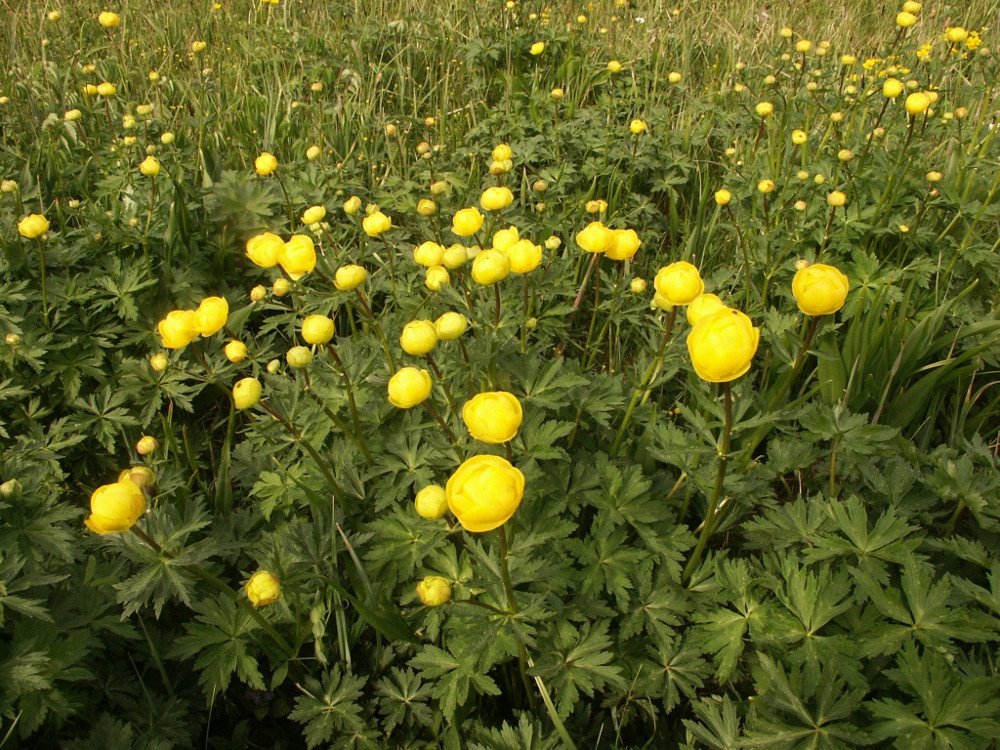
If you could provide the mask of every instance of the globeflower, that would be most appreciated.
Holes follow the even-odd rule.
[[[102,82],[97,87],[97,93],[103,97],[110,97],[115,95],[117,91],[116,85],[109,82]]]
[[[324,344],[330,341],[333,337],[335,329],[333,320],[324,315],[314,314],[308,316],[303,320],[300,331],[302,338],[308,343],[313,345]]]
[[[721,189],[715,192],[714,197],[715,202],[720,206],[726,206],[731,202],[732,196],[730,191],[725,189]]]
[[[166,317],[158,323],[158,330],[164,347],[172,349],[182,348],[199,336],[198,332],[195,312],[190,310],[175,310],[168,313]]]
[[[845,205],[847,201],[847,197],[843,192],[835,190],[828,194],[827,199],[828,204],[833,207],[841,207]]]
[[[518,274],[525,274],[535,269],[541,262],[543,255],[541,246],[534,243],[527,239],[520,239],[502,251],[508,258],[511,272]]]
[[[686,316],[690,325],[694,326],[703,318],[709,315],[724,309],[727,307],[717,295],[709,293],[698,295],[687,307]]]
[[[326,207],[317,205],[309,208],[303,213],[301,218],[303,223],[308,226],[322,221],[326,215]]]
[[[654,286],[658,294],[664,298],[669,305],[687,305],[704,292],[704,283],[697,268],[687,261],[678,261],[667,266],[660,268],[654,280]]]
[[[417,492],[414,503],[417,514],[423,518],[430,520],[435,520],[443,517],[448,508],[446,496],[444,488],[438,485],[427,485]]]
[[[708,382],[730,382],[747,372],[758,347],[760,332],[743,312],[726,308],[706,316],[693,326],[687,337],[687,345],[693,366],[699,377]]]
[[[435,292],[440,291],[441,287],[449,285],[451,280],[447,269],[442,265],[435,265],[428,268],[425,275],[425,286],[430,290]]]
[[[484,219],[483,215],[474,207],[458,210],[453,219],[452,232],[459,236],[465,237],[473,235],[479,230],[483,223]]]
[[[440,576],[426,576],[416,587],[417,595],[423,605],[430,607],[440,606],[448,602],[451,597],[451,587],[447,580]]]
[[[342,207],[345,213],[349,215],[354,215],[361,209],[361,199],[357,196],[352,196],[344,202]]]
[[[100,25],[105,28],[115,28],[119,26],[120,22],[119,16],[115,13],[108,11],[104,11],[99,14],[98,19]]]
[[[252,575],[245,586],[245,590],[250,601],[255,607],[264,606],[275,602],[281,597],[281,588],[279,579],[269,571],[259,570]]]
[[[474,259],[471,274],[475,282],[482,285],[497,283],[507,277],[511,269],[510,259],[503,252],[493,249],[487,249],[478,254]]]
[[[246,345],[242,342],[238,340],[233,340],[226,344],[224,348],[224,352],[228,360],[233,363],[238,363],[243,361],[246,357],[248,353]]]
[[[246,256],[256,265],[263,268],[270,268],[275,266],[285,245],[284,241],[277,235],[270,232],[265,232],[251,238],[246,244]]]
[[[813,264],[798,270],[793,278],[792,291],[800,310],[805,314],[811,316],[833,314],[844,306],[849,289],[848,277],[835,267],[824,264]]]
[[[204,298],[195,312],[195,327],[199,335],[206,337],[210,336],[222,329],[227,322],[229,311],[229,305],[225,298],[212,296]]]
[[[426,217],[432,216],[437,210],[437,206],[434,201],[427,199],[420,199],[417,204],[417,211],[419,215]]]
[[[883,84],[883,93],[887,98],[894,99],[902,93],[904,86],[902,82],[894,78],[887,78]]]
[[[640,119],[634,119],[630,122],[629,129],[632,134],[637,135],[644,133],[649,129],[646,122]]]
[[[915,92],[907,97],[905,101],[905,107],[908,113],[915,116],[926,112],[931,103],[930,97],[926,93],[920,92]]]
[[[531,45],[530,50],[529,49],[531,55],[536,56],[540,55],[544,51],[545,47],[545,42],[536,42]]]
[[[270,175],[277,168],[278,164],[277,159],[270,152],[262,152],[255,160],[255,169],[258,174],[264,176]]]
[[[367,270],[363,267],[358,265],[351,264],[339,267],[335,273],[334,284],[335,288],[341,291],[349,291],[353,290],[365,282],[368,275]]]
[[[522,500],[525,482],[523,474],[503,458],[491,455],[476,455],[466,460],[449,479],[445,487],[446,497],[450,510],[467,531],[480,533],[496,529],[510,519]]]
[[[480,393],[465,403],[462,412],[463,419],[472,437],[488,444],[502,444],[514,438],[523,418],[522,408],[519,401],[512,393],[502,391]]]
[[[315,267],[317,260],[313,240],[307,235],[295,234],[283,245],[278,257],[278,262],[289,277],[295,280],[312,271]]]
[[[756,105],[755,109],[757,114],[761,117],[766,117],[773,113],[774,105],[770,102],[766,101],[762,101]]]
[[[614,247],[616,239],[613,231],[598,221],[591,223],[577,234],[575,239],[578,245],[587,252],[596,253],[604,253]]]
[[[469,323],[468,319],[462,314],[454,311],[450,311],[441,315],[434,323],[435,328],[439,339],[445,341],[457,339],[460,336],[467,330]]]
[[[415,320],[407,323],[404,327],[399,339],[401,347],[407,354],[418,356],[429,353],[437,345],[438,337],[434,324],[427,320]]]
[[[259,380],[252,377],[248,377],[240,380],[235,384],[232,391],[235,407],[240,410],[250,409],[258,403],[262,394],[262,386]]]
[[[131,528],[145,510],[146,504],[145,497],[140,487],[130,479],[123,479],[114,483],[98,487],[91,495],[91,514],[84,522],[88,529],[98,534],[119,533],[124,532]]]
[[[41,236],[49,229],[50,225],[44,215],[38,214],[32,214],[18,222],[18,230],[21,235],[28,239],[33,239]]]
[[[908,28],[913,26],[917,21],[917,17],[913,14],[904,10],[903,12],[898,13],[895,20],[897,25],[902,28]]]
[[[606,256],[610,259],[619,261],[628,260],[634,257],[642,243],[634,229],[613,229],[614,241],[612,245],[606,252]]]
[[[369,237],[376,237],[389,230],[392,226],[391,219],[386,215],[380,211],[376,211],[362,220],[362,228]]]
[[[513,200],[513,194],[507,187],[489,187],[481,194],[480,203],[485,210],[501,210],[509,206]]]
[[[413,408],[421,403],[429,397],[432,387],[432,383],[428,370],[412,367],[403,367],[390,378],[388,385],[388,399],[393,406],[403,409]]]
[[[426,241],[415,248],[413,253],[414,261],[419,265],[429,267],[443,264],[444,248],[439,244],[433,241]]]
[[[160,163],[154,156],[149,155],[140,163],[139,168],[141,174],[151,177],[155,177],[159,174],[161,167]]]
[[[519,231],[516,226],[511,226],[507,228],[499,230],[495,233],[492,240],[493,248],[504,252],[520,240]]]

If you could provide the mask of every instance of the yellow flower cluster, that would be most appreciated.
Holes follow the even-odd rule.
[[[316,264],[316,255],[313,240],[307,235],[293,234],[286,243],[279,236],[270,232],[265,232],[249,239],[246,244],[246,255],[256,265],[263,268],[269,268],[280,265],[287,275],[294,280],[300,278],[314,269]]]
[[[157,327],[164,347],[172,349],[182,348],[200,336],[205,337],[213,335],[224,327],[228,319],[229,307],[227,300],[221,297],[206,297],[195,310],[174,310],[168,313],[166,317],[159,322]]]

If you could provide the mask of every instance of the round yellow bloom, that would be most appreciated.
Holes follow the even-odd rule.
[[[926,93],[920,92],[916,92],[907,96],[905,103],[905,107],[908,113],[915,116],[926,112],[931,103],[930,97]]]
[[[243,410],[251,408],[259,402],[262,394],[262,384],[255,378],[249,377],[240,380],[234,386],[232,391],[235,405],[237,409]]]
[[[426,576],[421,582],[417,584],[416,591],[421,603],[429,607],[441,606],[449,601],[451,597],[451,586],[445,578],[438,576]]]
[[[804,39],[800,40],[796,43],[796,51],[800,53],[807,53],[811,51],[812,47],[812,42]]]
[[[845,205],[847,201],[847,197],[843,192],[835,190],[828,194],[827,199],[828,204],[833,207],[841,207]]]
[[[636,277],[631,280],[630,285],[630,291],[634,294],[640,294],[646,291],[647,285],[646,279]]]
[[[317,205],[309,208],[303,213],[301,218],[303,223],[308,226],[322,221],[326,215],[326,207]]]
[[[945,34],[946,38],[953,43],[959,43],[965,41],[968,36],[968,32],[962,27],[948,27]]]
[[[244,343],[238,340],[233,340],[226,344],[224,348],[224,352],[227,358],[230,362],[237,363],[242,362],[246,357],[248,353],[248,349]]]
[[[313,345],[324,344],[330,341],[333,337],[335,330],[334,321],[325,315],[313,314],[306,317],[302,322],[300,332],[303,339],[308,343]]]
[[[153,355],[150,359],[150,367],[156,372],[162,372],[166,370],[169,365],[169,360],[165,353],[160,352]]]
[[[108,82],[103,82],[97,86],[97,93],[103,97],[110,97],[115,95],[117,91],[117,88],[115,84]]]
[[[177,349],[185,347],[198,336],[195,312],[190,310],[175,310],[168,313],[166,317],[158,323],[158,329],[164,348]]]
[[[160,172],[161,166],[159,161],[153,156],[149,155],[140,163],[139,168],[141,174],[151,177],[156,177]]]
[[[377,211],[367,216],[362,220],[362,227],[366,234],[371,237],[377,237],[391,228],[392,224],[390,218],[380,211]]]
[[[509,520],[521,502],[525,484],[523,474],[503,458],[491,455],[476,455],[466,460],[449,479],[446,485],[446,496],[450,510],[466,530],[477,533],[493,530]]]
[[[654,280],[655,291],[666,300],[669,305],[687,305],[704,292],[704,283],[697,268],[689,262],[679,261],[660,268]]]
[[[454,311],[450,311],[443,314],[433,323],[439,339],[445,341],[457,339],[460,336],[467,330],[469,323],[468,319],[462,314]]]
[[[135,483],[139,488],[150,487],[155,484],[156,476],[152,469],[146,466],[139,465],[123,470],[119,475],[118,482],[129,480]]]
[[[538,56],[544,51],[545,47],[545,42],[536,42],[531,45],[530,50],[530,55]]]
[[[587,212],[592,214],[597,213],[605,213],[608,208],[608,203],[601,199],[595,199],[586,202],[585,209]]]
[[[475,234],[482,226],[484,218],[477,208],[471,207],[457,211],[453,219],[452,232],[459,236],[466,237]]]
[[[621,72],[622,68],[621,63],[617,60],[612,59],[607,63],[606,68],[611,74],[617,74]]]
[[[637,135],[644,133],[649,129],[646,122],[640,119],[634,119],[630,122],[629,129],[632,134]]]
[[[613,229],[614,242],[611,247],[607,248],[606,255],[609,259],[621,261],[633,258],[641,245],[641,241],[636,232],[632,229]]]
[[[441,265],[444,257],[444,248],[438,243],[431,241],[426,241],[415,248],[413,252],[414,261],[419,265],[427,267]]]
[[[56,10],[52,10],[47,13],[47,18],[49,22],[55,23],[62,19],[62,12],[57,9]]]
[[[291,285],[288,279],[282,278],[277,278],[272,285],[272,293],[278,297],[282,297],[288,294],[291,289]]]
[[[255,160],[255,169],[258,174],[263,176],[270,175],[277,168],[278,164],[276,157],[268,152],[262,152]]]
[[[480,203],[485,210],[501,210],[509,206],[513,200],[513,194],[507,187],[489,187],[481,194]]]
[[[512,226],[497,231],[492,238],[493,248],[498,250],[505,251],[507,250],[520,240],[519,231],[516,226]]]
[[[312,145],[306,149],[306,158],[311,161],[316,159],[321,155],[321,151],[320,147],[316,145]]]
[[[603,253],[614,247],[615,241],[614,231],[605,226],[600,221],[592,222],[576,235],[576,241],[579,246],[587,252],[598,253]]]
[[[32,214],[18,222],[18,231],[24,238],[33,239],[41,236],[49,229],[50,225],[44,215],[38,214]]]
[[[258,284],[250,290],[250,299],[254,302],[259,302],[263,300],[267,294],[267,289],[262,285]]]
[[[714,294],[709,293],[699,295],[687,306],[686,316],[689,324],[693,326],[700,320],[706,316],[727,308],[720,298]]]
[[[508,258],[510,265],[510,272],[518,274],[526,274],[538,267],[543,257],[542,247],[526,239],[520,239],[502,251]]]
[[[436,213],[437,207],[434,201],[427,199],[422,199],[418,201],[417,208],[417,212],[422,216],[429,217]]]
[[[564,96],[564,89],[560,88],[561,87],[556,87],[551,90],[550,94],[551,98],[555,100],[561,100]]]
[[[269,232],[265,232],[249,239],[246,244],[246,256],[256,265],[263,268],[270,268],[276,265],[285,245],[284,241],[276,234]]]
[[[430,520],[435,520],[441,518],[446,512],[448,508],[445,489],[438,485],[428,485],[417,492],[414,503],[417,514],[423,518]]]
[[[692,327],[687,339],[687,345],[693,366],[698,376],[709,382],[729,382],[746,373],[757,350],[760,332],[743,312],[727,308],[703,317]]]
[[[342,207],[345,213],[352,215],[356,214],[360,209],[362,204],[361,199],[357,196],[352,196],[346,201],[345,201]]]
[[[497,283],[507,277],[511,269],[511,263],[506,254],[501,251],[493,249],[487,249],[478,254],[473,261],[471,274],[475,282],[482,285]]]
[[[448,183],[443,180],[438,180],[430,184],[430,191],[432,195],[440,195],[446,192],[448,188]]]
[[[772,103],[767,101],[762,101],[756,105],[755,110],[759,117],[767,117],[773,113],[774,107]]]
[[[847,54],[843,54],[840,59],[842,65],[847,66],[853,66],[857,61],[856,55]]]
[[[720,206],[725,206],[730,203],[732,196],[730,191],[725,189],[717,190],[714,195],[715,202]]]
[[[359,265],[351,264],[339,267],[335,273],[334,282],[334,286],[341,291],[352,291],[366,281],[368,274],[366,269]]]
[[[146,502],[141,488],[132,479],[124,479],[117,482],[99,487],[90,495],[91,514],[84,522],[88,528],[98,534],[119,533],[124,532],[131,528],[145,510]]]
[[[776,189],[776,185],[774,181],[770,179],[763,179],[758,183],[757,187],[759,191],[763,194],[768,194],[772,192]]]
[[[843,308],[849,289],[848,277],[835,267],[824,264],[814,264],[797,270],[792,283],[792,291],[800,310],[807,315],[812,316],[831,314]]]
[[[433,350],[437,343],[438,337],[434,324],[427,320],[415,320],[407,323],[404,327],[399,339],[402,350],[408,354],[417,356],[425,354]]]
[[[289,277],[295,280],[312,271],[317,261],[313,240],[307,235],[295,234],[283,245],[278,257],[278,262]]]
[[[100,25],[105,28],[114,28],[119,26],[120,22],[120,18],[115,12],[105,11],[99,14],[98,19]]]
[[[451,280],[448,270],[442,265],[434,265],[427,269],[425,277],[425,286],[430,290],[435,292],[440,291],[441,287],[449,285]]]
[[[141,456],[145,456],[155,452],[158,447],[158,442],[153,436],[145,435],[140,438],[135,447],[137,454]]]
[[[210,336],[223,328],[227,322],[229,311],[227,299],[215,296],[204,298],[195,312],[195,327],[198,333],[204,337]]]
[[[793,131],[791,138],[794,145],[801,145],[807,142],[808,137],[806,132],[800,129],[797,129]]]
[[[462,412],[463,419],[472,437],[483,442],[491,444],[501,444],[514,438],[523,418],[522,408],[517,398],[511,393],[502,391],[480,393],[465,403]]]
[[[175,137],[175,133],[168,131],[161,134],[160,138],[160,142],[165,145],[169,145],[174,143]]]
[[[922,3],[918,2],[915,0],[907,0],[903,5],[903,10],[907,12],[915,14],[919,12],[922,7]]]
[[[442,259],[442,264],[446,268],[452,270],[458,269],[466,263],[470,257],[470,249],[460,244],[455,243],[445,250]]]
[[[943,174],[939,171],[929,171],[925,176],[928,182],[933,183],[940,182],[943,178]]]
[[[82,117],[82,112],[78,109],[72,109],[64,112],[64,119],[69,122],[80,120]]]
[[[913,26],[917,21],[917,17],[913,14],[907,11],[903,11],[898,13],[895,20],[897,25],[903,28],[908,28]]]
[[[789,39],[793,36],[793,30],[789,27],[785,26],[787,27],[783,27],[779,30],[779,34],[782,38]]]
[[[681,82],[683,75],[679,72],[673,71],[668,74],[668,81],[673,84],[677,84]]]
[[[403,409],[413,408],[421,403],[429,397],[432,387],[431,377],[427,370],[413,367],[404,367],[393,375],[388,384],[388,399],[393,406]]]
[[[312,362],[313,358],[312,352],[308,347],[299,345],[291,348],[286,353],[286,360],[289,366],[293,368],[302,368],[307,366]]]
[[[894,99],[902,93],[904,86],[902,82],[894,78],[887,78],[883,84],[883,93],[887,98]]]
[[[281,588],[279,579],[273,574],[265,570],[259,570],[252,575],[245,586],[245,590],[251,603],[256,607],[272,604],[281,597]]]
[[[199,40],[192,42],[191,48],[194,53],[199,53],[204,51],[207,47],[207,42]]]

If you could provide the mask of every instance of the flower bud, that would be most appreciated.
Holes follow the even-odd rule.
[[[312,351],[307,347],[302,345],[293,347],[286,352],[286,360],[289,366],[296,368],[303,368],[309,365],[313,359]]]
[[[302,219],[302,223],[308,226],[322,221],[326,215],[326,207],[315,205],[317,206],[312,206],[303,212],[301,219]]]
[[[289,240],[283,244],[278,256],[278,262],[291,279],[295,280],[312,271],[315,267],[317,260],[314,242],[310,236],[302,234],[296,234],[291,236]]]
[[[634,294],[639,294],[644,293],[647,287],[647,283],[645,279],[636,277],[631,280],[630,285],[630,291]]]
[[[237,363],[241,362],[246,358],[248,351],[246,345],[242,342],[238,340],[233,340],[226,344],[224,348],[224,352],[228,360],[233,363]]]
[[[160,173],[160,162],[153,156],[151,155],[146,157],[144,161],[140,163],[139,168],[140,171],[144,176],[155,177]]]
[[[269,571],[259,570],[252,575],[245,586],[245,590],[250,601],[255,607],[263,606],[274,603],[281,597],[281,588],[279,579]]]
[[[417,584],[416,591],[419,599],[425,606],[432,607],[440,606],[448,602],[451,597],[451,588],[447,580],[439,576],[427,576],[421,582]]]
[[[679,261],[664,267],[660,268],[654,280],[654,285],[658,294],[664,298],[669,305],[687,305],[704,292],[704,283],[697,268],[693,265],[685,261]]]
[[[404,367],[393,375],[388,384],[388,399],[392,405],[398,408],[407,409],[417,406],[429,397],[432,387],[432,383],[428,370],[411,367]]]
[[[150,367],[156,372],[162,372],[166,370],[169,365],[169,361],[166,355],[162,352],[153,355],[150,359]]]
[[[98,19],[100,25],[105,28],[115,28],[119,26],[120,22],[120,17],[115,13],[108,11],[104,11],[99,14]]]
[[[362,228],[368,236],[374,238],[389,230],[392,226],[391,219],[380,211],[376,211],[362,220]]]
[[[28,239],[34,239],[41,236],[50,228],[50,224],[43,214],[32,214],[18,222],[18,230],[21,235]]]
[[[158,442],[153,436],[145,435],[140,438],[135,447],[137,453],[141,456],[149,455],[155,451],[158,447]]]
[[[440,291],[441,287],[449,285],[451,280],[447,269],[442,265],[435,265],[427,268],[425,279],[425,286],[430,290],[435,292]]]
[[[199,335],[207,337],[212,335],[224,327],[228,319],[229,307],[227,300],[220,297],[206,297],[200,304],[195,313],[195,327]]]
[[[448,505],[444,488],[438,485],[428,485],[417,492],[414,503],[417,514],[423,518],[430,520],[435,520],[444,516],[448,509]]]
[[[256,265],[263,268],[273,268],[277,263],[285,244],[279,236],[270,232],[264,232],[249,239],[246,243],[245,252],[248,258]]]
[[[792,291],[800,310],[807,315],[812,316],[831,314],[843,307],[849,290],[849,279],[837,268],[824,264],[813,264],[797,270],[792,285]]]
[[[466,237],[475,234],[482,226],[484,219],[483,215],[474,207],[458,210],[453,219],[452,232],[459,236]]]
[[[338,268],[335,274],[334,285],[339,291],[350,291],[355,289],[361,285],[366,281],[368,274],[366,269],[358,265],[350,264]]]
[[[407,354],[418,356],[429,353],[436,346],[438,338],[434,324],[426,320],[415,320],[405,324],[399,340],[401,347]]]
[[[629,129],[632,134],[637,135],[647,132],[648,128],[646,122],[640,119],[634,119],[630,122]]]
[[[480,393],[465,403],[462,412],[463,419],[472,437],[488,444],[500,444],[512,440],[521,424],[523,417],[522,408],[517,398],[509,392],[498,391]]]
[[[720,206],[725,206],[729,204],[732,198],[731,192],[725,189],[717,190],[714,195],[715,202]]]
[[[360,209],[362,204],[361,199],[357,196],[351,196],[348,200],[344,202],[342,207],[345,213],[349,215],[356,215]]]
[[[480,199],[480,203],[485,210],[501,210],[508,207],[513,202],[513,194],[507,187],[492,187],[485,190],[482,194]]]
[[[320,147],[316,145],[312,145],[306,149],[306,158],[311,161],[319,157],[321,153]]]
[[[427,199],[418,200],[417,209],[418,214],[425,217],[429,217],[436,213],[437,207],[434,201]]]
[[[333,337],[335,329],[333,320],[328,317],[323,315],[314,314],[306,317],[303,321],[301,327],[301,337],[308,343],[313,345],[324,344],[330,341]]]
[[[467,330],[469,323],[467,317],[460,313],[451,311],[443,314],[434,322],[434,326],[437,333],[438,338],[443,341],[455,340]]]
[[[258,174],[262,176],[267,176],[274,172],[278,165],[277,158],[268,152],[262,152],[255,160],[255,169]]]
[[[257,285],[251,289],[250,297],[253,302],[257,302],[262,301],[266,297],[267,293],[267,289],[262,285]]]
[[[237,409],[244,410],[251,408],[259,402],[262,394],[262,387],[260,381],[253,377],[250,377],[239,380],[233,387],[233,396],[235,405]]]

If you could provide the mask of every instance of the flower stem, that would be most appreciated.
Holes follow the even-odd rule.
[[[339,497],[346,497],[345,493],[340,489],[339,484],[326,463],[315,448],[288,419],[264,401],[259,401],[260,405],[286,428],[289,433],[309,454],[313,459],[335,493]]]
[[[344,381],[348,397],[349,405],[356,432],[356,443],[364,455],[369,465],[373,465],[373,458],[367,446],[360,420],[352,383],[345,366],[342,360],[334,347],[327,341],[326,347],[328,352],[331,356],[336,364]]]

